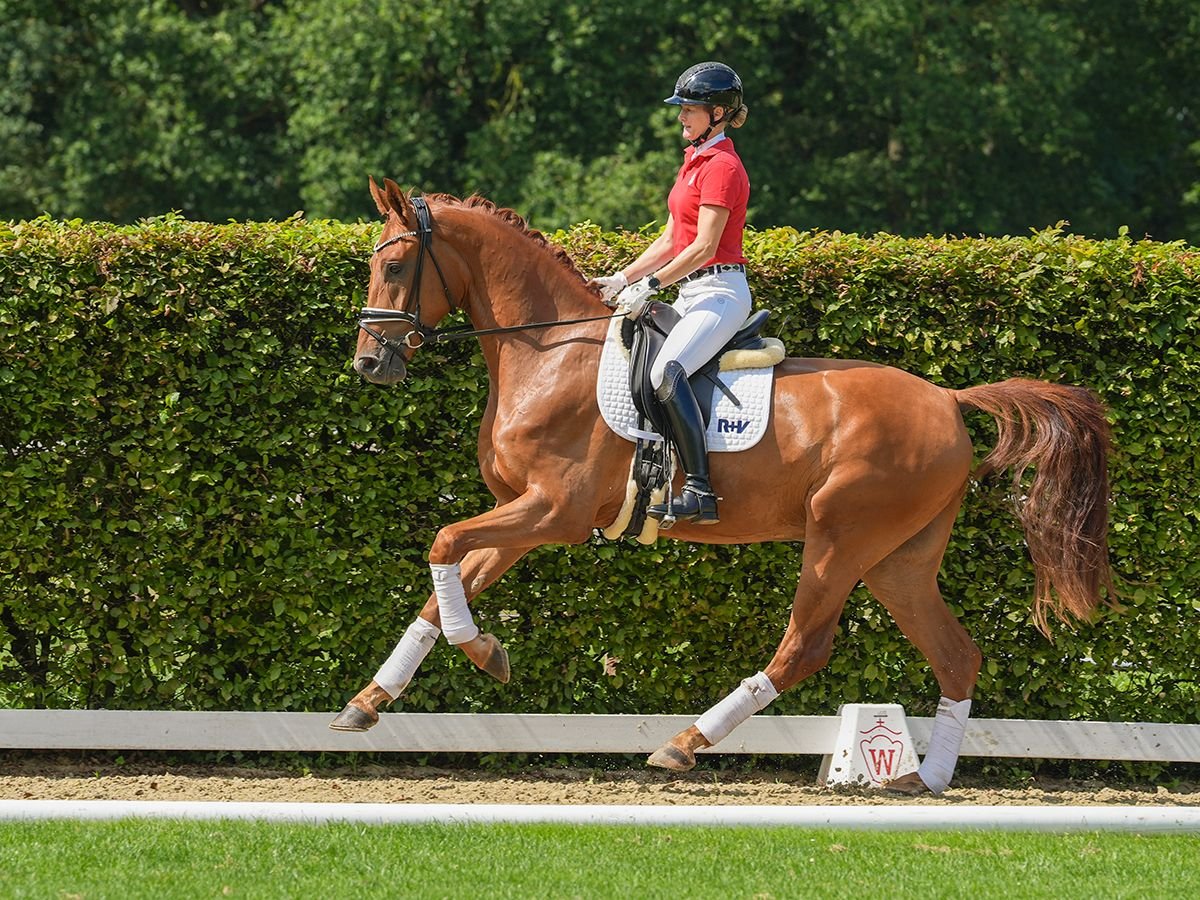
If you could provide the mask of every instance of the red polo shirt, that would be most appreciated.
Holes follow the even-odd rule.
[[[748,174],[734,148],[733,141],[726,137],[697,152],[692,146],[685,149],[684,160],[668,199],[668,206],[674,221],[673,251],[676,256],[696,239],[699,206],[711,205],[729,209],[730,213],[715,254],[705,265],[747,262],[743,252],[743,234],[750,191]]]

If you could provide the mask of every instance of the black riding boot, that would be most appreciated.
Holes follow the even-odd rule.
[[[690,521],[696,524],[714,524],[718,522],[717,498],[710,485],[708,457],[703,417],[682,365],[673,360],[667,364],[663,383],[656,391],[656,397],[665,413],[686,478],[682,490],[670,503],[669,515],[679,521]],[[667,503],[651,506],[646,513],[651,517],[660,520],[668,516]]]

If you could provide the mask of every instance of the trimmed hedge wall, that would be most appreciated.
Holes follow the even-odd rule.
[[[475,344],[424,349],[407,383],[387,390],[365,385],[350,369],[355,313],[362,304],[374,226],[310,222],[210,225],[169,217],[130,227],[46,220],[0,225],[0,705],[61,707],[335,710],[370,678],[431,589],[424,557],[438,527],[491,506],[475,464],[475,436],[488,385]],[[985,653],[974,712],[984,717],[1200,720],[1197,632],[1200,576],[1198,418],[1200,250],[1127,238],[1091,242],[1052,229],[1021,238],[983,239],[864,237],[779,229],[748,236],[756,302],[774,310],[773,328],[793,354],[859,357],[897,365],[954,388],[1021,375],[1092,386],[1110,403],[1115,435],[1111,545],[1114,568],[1126,584],[1125,609],[1046,641],[1030,623],[1032,575],[1002,480],[972,488],[945,558],[943,591]],[[443,644],[430,656],[401,707],[409,710],[698,713],[767,662],[785,627],[801,559],[800,546],[713,547],[601,542],[538,550],[483,596],[476,616],[510,648],[515,679],[501,687]],[[901,701],[914,714],[930,714],[939,693],[928,667],[862,588],[847,605],[831,665],[772,705],[776,713],[830,714],[843,701]],[[554,236],[588,272],[601,273],[638,251],[650,234],[608,234],[586,224]],[[993,439],[989,416],[970,415],[980,457]]]

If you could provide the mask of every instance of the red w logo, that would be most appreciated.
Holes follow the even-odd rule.
[[[884,750],[875,748],[866,748],[870,758],[872,768],[876,776],[885,775],[889,775],[893,772],[894,758],[896,753],[895,749],[888,749]]]
[[[905,748],[904,742],[892,739],[888,734],[876,733],[871,738],[859,741],[859,749],[868,770],[868,774],[873,784],[878,784],[895,776],[897,764]]]

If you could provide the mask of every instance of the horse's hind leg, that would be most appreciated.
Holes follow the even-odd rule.
[[[926,529],[931,521],[939,523],[940,545],[934,555],[939,560],[962,493],[956,491],[953,503],[941,513],[924,492],[906,483],[898,493],[894,477],[872,471],[864,478],[859,471],[847,479],[831,480],[810,499],[802,569],[786,633],[767,668],[741,686],[649,758],[648,763],[683,772],[695,765],[695,750],[716,744],[741,722],[766,706],[775,696],[822,668],[830,657],[836,627],[848,595],[861,577]],[[890,504],[880,507],[880,498],[890,498]]]
[[[765,670],[743,681],[737,689],[701,716],[694,725],[680,733],[649,757],[647,764],[680,772],[688,771],[695,766],[695,751],[715,745],[743,721],[762,709],[777,695],[824,666],[830,657],[835,629],[846,600],[857,581],[863,566],[847,555],[838,553],[832,545],[817,536],[811,536],[805,547],[803,566],[787,630],[772,660]]]
[[[440,618],[436,594],[431,594],[418,617],[409,627],[391,655],[370,683],[353,698],[330,724],[331,729],[345,731],[366,731],[378,722],[378,710],[389,704],[399,696],[435,642],[440,632]],[[475,551],[462,560],[468,597],[473,599],[521,558],[528,551],[518,548],[508,548],[503,550],[491,549]],[[475,664],[503,682],[508,682],[509,670],[507,654],[492,635],[481,634],[468,645],[461,645]]]
[[[891,791],[913,794],[929,791],[940,793],[948,785],[956,763],[969,704],[981,665],[980,650],[944,602],[937,583],[937,576],[960,501],[957,497],[932,523],[866,573],[863,580],[874,595],[888,610],[903,633],[928,660],[938,682],[942,697],[929,750],[919,771],[894,780],[886,786]]]

